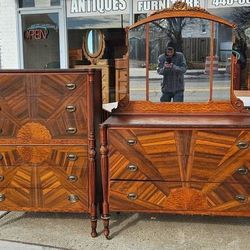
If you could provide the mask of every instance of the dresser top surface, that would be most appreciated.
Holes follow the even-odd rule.
[[[216,128],[220,127],[225,128],[236,128],[234,129],[249,128],[250,130],[250,115],[246,114],[228,115],[229,114],[211,115],[196,114],[184,115],[177,115],[172,114],[168,115],[114,115],[108,118],[102,125],[110,127],[155,127],[155,128],[162,127],[170,127],[174,128],[183,127],[193,127],[202,128],[202,127],[206,128],[210,127],[211,128]]]

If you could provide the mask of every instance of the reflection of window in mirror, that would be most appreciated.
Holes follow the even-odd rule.
[[[178,17],[158,20],[134,28],[129,31],[129,43],[130,49],[129,53],[130,79],[130,100],[147,100],[155,102],[165,101],[166,102],[207,102],[213,100],[229,100],[231,79],[230,70],[230,60],[232,52],[232,32],[231,28],[208,20],[196,18],[188,18]],[[172,46],[167,46],[170,41]],[[207,32],[201,32],[201,26],[202,30]],[[171,56],[171,48],[173,53]]]
[[[202,33],[206,33],[206,29],[207,25],[206,24],[202,24],[201,27],[201,31]]]

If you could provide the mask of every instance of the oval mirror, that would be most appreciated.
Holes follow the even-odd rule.
[[[90,55],[92,54],[92,55],[98,52],[100,45],[100,35],[98,31],[96,30],[90,30],[87,34],[87,49]]]
[[[102,56],[103,55],[105,46],[104,45],[104,37],[103,33],[99,30],[92,29],[85,32],[83,39],[83,50],[84,54],[89,61],[93,64],[95,64]]]

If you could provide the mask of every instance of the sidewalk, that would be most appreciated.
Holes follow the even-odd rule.
[[[184,78],[187,79],[193,78],[198,79],[208,79],[209,77],[209,75],[204,73],[204,69],[195,69],[193,70],[189,69],[189,71],[188,69],[184,75]],[[144,68],[133,68],[132,72],[129,74],[131,74],[130,77],[135,78],[145,78],[146,74],[146,69]],[[156,70],[150,70],[149,73],[149,78],[152,80],[162,79],[162,75],[159,75]],[[218,74],[214,74],[214,76],[219,77],[224,77],[229,75],[226,74],[226,69],[222,69],[224,68],[220,69]]]
[[[249,218],[202,216],[186,216],[167,214],[124,213],[118,214],[113,212],[111,215],[110,227],[111,231],[111,240],[107,240],[102,234],[103,227],[100,218],[98,221],[98,237],[93,239],[90,235],[90,222],[87,214],[62,213],[35,213],[11,212],[0,220],[0,250],[49,250],[53,249],[76,250],[164,250],[238,250],[248,250],[250,243],[250,222]]]

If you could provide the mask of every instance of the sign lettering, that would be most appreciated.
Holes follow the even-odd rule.
[[[43,40],[47,39],[48,35],[48,30],[42,29],[30,29],[32,30],[27,30],[24,32],[24,36],[26,40]]]
[[[84,16],[89,15],[87,16],[93,15],[94,16],[101,14],[113,15],[120,14],[128,14],[129,12],[129,0],[68,0],[67,3],[67,16],[69,17]]]

